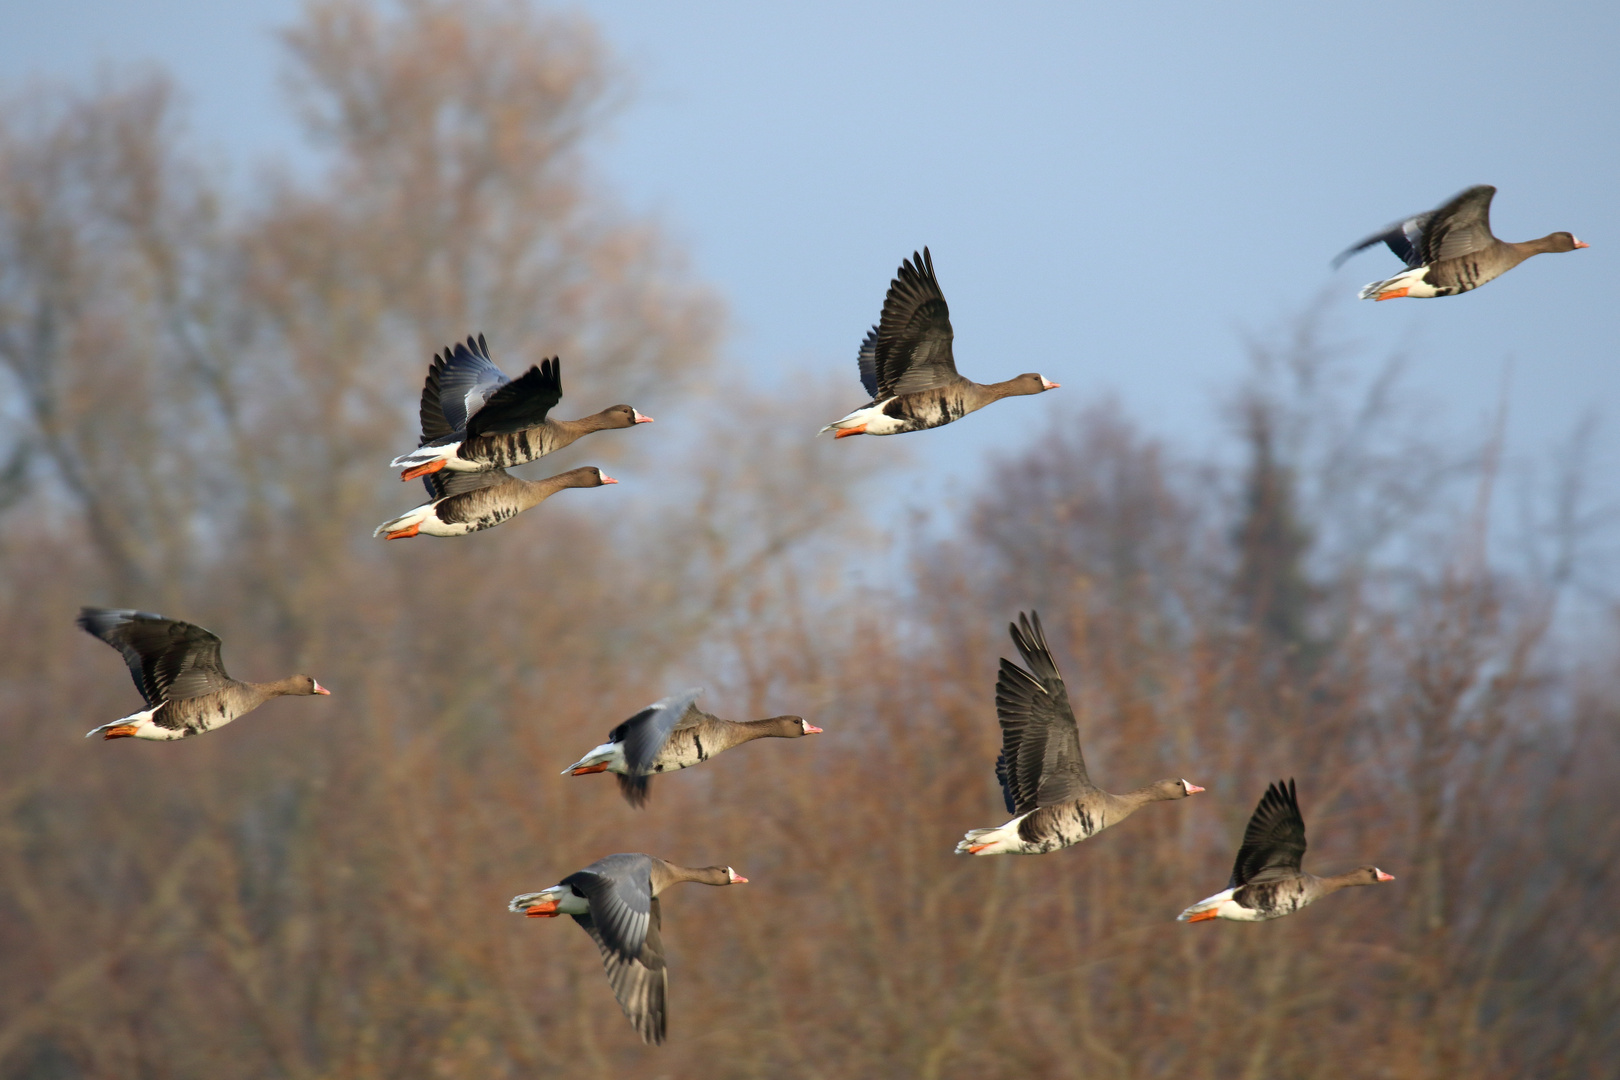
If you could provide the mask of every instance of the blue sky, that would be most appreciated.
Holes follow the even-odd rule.
[[[933,478],[905,497],[925,500],[975,474],[991,448],[1020,448],[1061,404],[1113,393],[1143,426],[1200,451],[1224,439],[1219,401],[1245,369],[1242,335],[1281,327],[1327,291],[1329,325],[1372,365],[1395,348],[1411,353],[1408,381],[1443,429],[1479,434],[1508,386],[1510,451],[1531,458],[1564,439],[1585,410],[1599,411],[1603,494],[1620,496],[1619,232],[1617,214],[1620,6],[1594,3],[1367,6],[1258,3],[1218,12],[1215,5],[944,4],[652,4],[599,0],[574,6],[600,22],[630,82],[629,103],[595,153],[598,166],[626,202],[659,218],[730,305],[729,359],[769,385],[789,386],[826,367],[847,374],[849,408],[863,404],[853,356],[901,257],[928,243],[952,310],[961,370],[986,382],[1034,369],[1064,384],[1063,391],[1001,405],[958,426],[906,438],[914,475]],[[194,133],[248,176],[255,160],[306,154],[277,79],[281,57],[270,31],[298,17],[288,0],[0,1],[0,58],[14,87],[33,75],[84,79],[104,62],[165,64],[189,91]],[[1433,301],[1356,302],[1356,288],[1398,267],[1382,248],[1331,272],[1330,257],[1372,230],[1481,181],[1499,186],[1492,224],[1508,240],[1571,229],[1591,250],[1538,258],[1475,294]],[[850,440],[854,453],[877,454],[894,440]]]

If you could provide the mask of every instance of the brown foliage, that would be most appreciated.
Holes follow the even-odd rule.
[[[712,367],[718,308],[653,229],[595,195],[581,148],[617,82],[589,26],[500,4],[415,1],[391,17],[347,0],[316,5],[289,37],[312,125],[331,150],[330,172],[228,213],[175,134],[169,90],[156,79],[16,103],[0,117],[0,341],[26,489],[0,499],[0,611],[11,630],[0,660],[0,1076],[359,1077],[572,1075],[773,1076],[1585,1077],[1603,1074],[1620,1049],[1620,925],[1614,913],[1620,687],[1551,649],[1549,595],[1482,558],[1465,515],[1447,516],[1449,471],[1421,446],[1400,458],[1364,408],[1323,448],[1299,441],[1326,405],[1250,394],[1280,433],[1268,485],[1301,485],[1288,504],[1315,545],[1295,624],[1312,626],[1313,663],[1278,668],[1273,641],[1231,597],[1257,572],[1239,467],[1188,461],[1099,406],[998,463],[957,533],[888,558],[884,586],[849,583],[864,532],[851,447],[809,437],[827,407],[749,397],[710,426],[695,384]],[[624,460],[646,483],[560,497],[514,523],[467,540],[376,543],[370,526],[418,496],[384,468],[411,441],[415,391],[429,353],[473,328],[485,330],[508,372],[560,352],[578,412],[629,399],[661,415],[652,430],[594,436],[571,456]],[[1038,858],[959,859],[950,849],[966,828],[1001,823],[992,687],[1008,619],[1038,605],[1075,699],[1092,774],[1112,790],[1183,774],[1210,793],[1143,813],[1073,850]],[[82,602],[137,604],[212,626],[243,678],[312,670],[335,696],[274,703],[228,730],[178,744],[88,743],[79,734],[134,706],[121,665],[71,623]],[[505,913],[505,901],[619,849],[737,867],[753,882],[742,889],[680,888],[664,904],[672,1000],[669,1044],[646,1049],[618,1014],[591,943],[565,920],[537,924]],[[1374,860],[1399,877],[1269,925],[1177,926],[1174,913],[1224,883],[1238,835],[1265,782],[1296,775],[1320,871]],[[648,810],[629,810],[608,779],[556,773],[646,701],[698,681],[721,716],[806,715],[827,735],[753,746],[656,784]],[[1312,372],[1307,341],[1290,371]]]

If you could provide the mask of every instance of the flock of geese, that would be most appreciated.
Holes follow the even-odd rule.
[[[494,527],[564,489],[617,483],[592,465],[530,483],[504,470],[537,459],[596,431],[652,422],[631,406],[621,404],[572,422],[548,416],[562,397],[559,360],[549,359],[511,380],[491,361],[482,335],[434,356],[421,394],[419,447],[391,462],[405,480],[423,479],[430,500],[376,528],[389,540],[426,535],[454,537]],[[1023,666],[1002,658],[994,696],[1003,745],[994,767],[1011,819],[999,827],[969,830],[955,851],[972,856],[1049,853],[1084,841],[1150,803],[1183,799],[1206,790],[1184,778],[1166,779],[1118,796],[1095,786],[1086,769],[1073,710],[1037,613],[1030,612],[1009,628]],[[1041,393],[1059,385],[1033,372],[999,383],[979,384],[956,373],[948,310],[927,248],[900,265],[877,323],[859,348],[859,375],[872,401],[826,427],[836,436],[888,435],[942,426],[1005,397]],[[672,884],[691,881],[720,887],[747,882],[729,866],[686,868],[646,854],[610,854],[547,888],[513,898],[508,908],[532,918],[570,915],[600,949],[610,985],[627,1018],[648,1044],[665,1040],[667,975],[660,933],[660,894]],[[196,625],[137,610],[83,608],[77,624],[121,652],[147,708],[90,731],[107,739],[175,740],[220,728],[276,696],[329,694],[313,677],[300,674],[269,683],[241,682],[225,673],[218,636]],[[1516,244],[1492,236],[1487,213],[1495,188],[1476,185],[1433,211],[1409,217],[1357,244],[1335,262],[1382,241],[1407,265],[1406,271],[1361,289],[1361,298],[1437,297],[1476,289],[1534,254],[1587,247],[1566,231]],[[1247,825],[1227,887],[1182,911],[1179,921],[1263,921],[1288,915],[1341,888],[1392,881],[1393,876],[1372,865],[1324,878],[1303,871],[1306,835],[1293,780],[1269,785]],[[631,806],[645,806],[651,776],[692,767],[738,745],[762,738],[800,738],[823,730],[795,715],[732,723],[697,708],[698,688],[655,702],[620,724],[563,774],[613,773]]]

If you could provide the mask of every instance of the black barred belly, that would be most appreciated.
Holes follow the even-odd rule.
[[[1039,809],[1025,817],[1018,827],[1019,837],[1036,853],[1046,853],[1084,841],[1103,829],[1108,823],[1100,813],[1094,813],[1074,803],[1069,803]]]
[[[885,414],[902,421],[906,431],[923,430],[944,425],[962,417],[969,411],[959,394],[941,390],[914,393],[894,398],[884,408]]]
[[[465,443],[462,449],[463,458],[493,467],[504,468],[524,464],[545,455],[551,450],[549,432],[542,428],[533,428],[509,434],[479,436]]]

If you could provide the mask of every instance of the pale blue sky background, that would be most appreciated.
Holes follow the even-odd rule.
[[[1436,425],[1478,435],[1495,406],[1510,359],[1510,450],[1531,458],[1565,438],[1584,409],[1601,412],[1600,478],[1605,497],[1620,495],[1620,305],[1620,232],[1615,193],[1620,167],[1620,6],[1612,3],[1351,5],[820,3],[790,11],[754,4],[590,2],[574,6],[599,21],[631,80],[632,97],[595,159],[624,200],[659,217],[731,306],[729,357],[775,385],[829,366],[847,375],[849,408],[863,404],[853,354],[901,257],[928,243],[953,312],[960,368],[984,382],[1038,369],[1065,389],[1000,406],[944,430],[903,438],[910,455],[908,498],[921,501],[976,473],[989,448],[1022,446],[1054,407],[1113,392],[1145,427],[1201,450],[1223,439],[1219,400],[1245,368],[1241,333],[1280,327],[1329,287],[1331,326],[1365,348],[1368,366],[1401,345],[1413,354],[1408,383],[1431,403]],[[10,86],[34,75],[83,79],[101,62],[160,61],[190,90],[194,132],[251,177],[253,160],[306,153],[280,89],[274,28],[298,16],[290,0],[0,0],[0,59]],[[1508,240],[1569,228],[1592,250],[1541,258],[1460,299],[1356,302],[1355,288],[1398,267],[1381,248],[1330,273],[1328,259],[1364,234],[1481,181],[1499,186],[1492,224]],[[850,452],[880,455],[897,440],[855,439]]]

